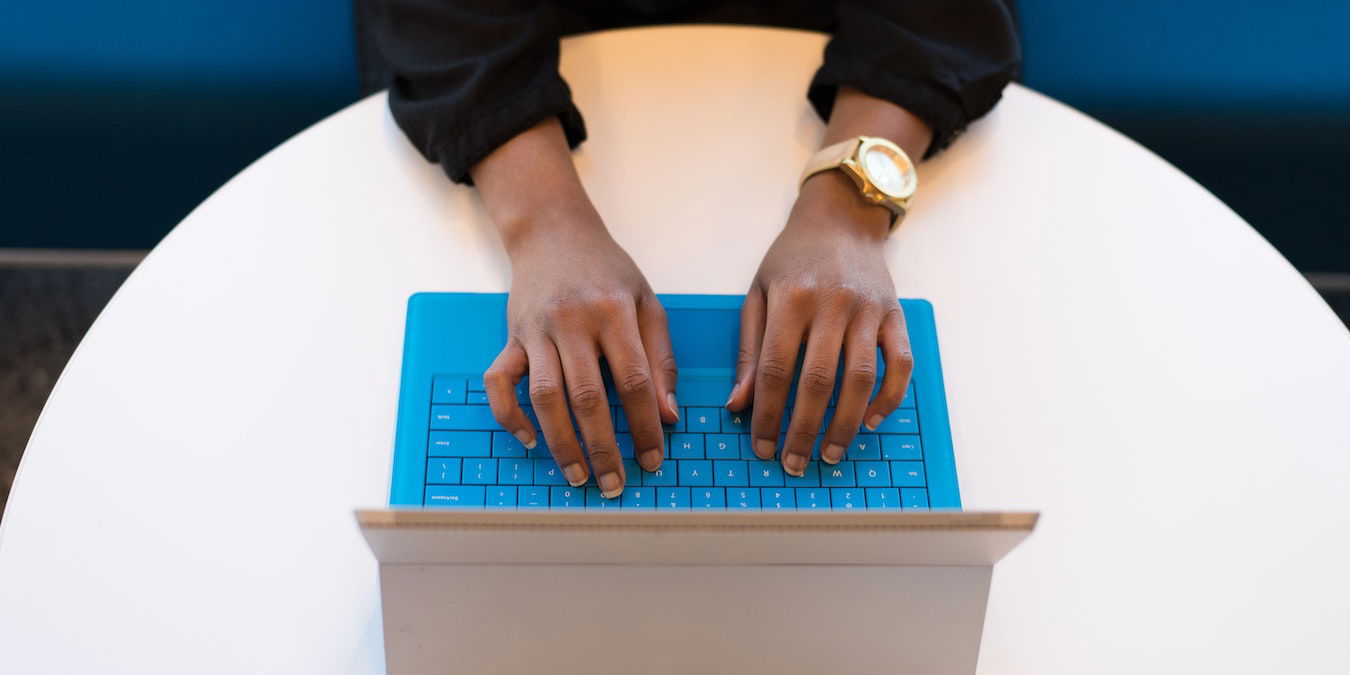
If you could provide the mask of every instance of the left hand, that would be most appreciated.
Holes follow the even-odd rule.
[[[834,388],[837,371],[843,376],[833,418],[821,441],[821,458],[830,465],[839,462],[863,423],[871,430],[900,405],[914,365],[903,315],[882,251],[890,221],[888,209],[864,201],[848,177],[840,171],[825,171],[806,181],[784,228],[766,254],[748,292],[741,315],[741,336],[736,381],[726,407],[737,412],[754,403],[751,429],[754,453],[762,459],[773,458],[800,348],[805,344],[805,355],[792,414],[783,445],[782,464],[785,472],[798,477],[805,472]],[[877,376],[876,347],[880,346],[886,367],[881,387],[869,404]],[[842,350],[844,367],[838,370]]]

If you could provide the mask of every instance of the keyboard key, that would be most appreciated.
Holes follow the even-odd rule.
[[[428,439],[428,456],[443,457],[487,457],[491,455],[491,433],[483,431],[430,431]]]
[[[882,458],[882,451],[879,437],[875,434],[859,433],[846,449],[846,457],[853,460],[878,460]]]
[[[866,510],[866,504],[864,490],[857,488],[831,488],[830,493],[832,508],[836,510]]]
[[[850,460],[844,460],[834,466],[826,465],[820,466],[820,484],[824,487],[855,487],[855,463]]]
[[[622,464],[624,468],[624,473],[626,481],[626,485],[637,485],[641,483],[641,477],[643,470],[636,460],[632,459],[623,459]]]
[[[784,473],[780,464],[775,460],[756,460],[748,463],[749,485],[757,487],[780,487],[784,485]]]
[[[928,497],[926,489],[916,488],[902,488],[900,491],[900,501],[904,509],[919,508],[928,508],[929,504]]]
[[[504,431],[492,432],[492,443],[491,454],[495,457],[517,457],[522,458],[527,456],[527,450],[525,446],[509,432]],[[466,433],[480,433],[478,432],[463,432]]]
[[[754,454],[753,445],[754,438],[748,433],[739,435],[740,439],[740,458],[746,460],[755,460],[759,458]]]
[[[488,406],[482,405],[433,405],[431,411],[430,428],[438,430],[443,429],[494,431],[502,429],[494,419]]]
[[[642,472],[642,486],[674,486],[678,484],[678,474],[680,462],[676,460],[666,460],[662,464],[655,472]]]
[[[870,509],[898,509],[901,507],[899,490],[896,488],[889,487],[887,488],[865,488],[867,507]]]
[[[522,405],[530,405],[532,401],[529,394],[529,382],[528,377],[524,377],[517,384],[515,388],[518,403]]]
[[[883,461],[860,461],[855,463],[856,480],[859,487],[891,487],[890,476],[890,463]]]
[[[427,463],[426,484],[460,484],[461,466],[461,459],[429,459]]]
[[[733,412],[723,407],[720,411],[721,422],[720,423],[720,431],[726,433],[749,433],[751,419],[747,411],[741,412]]]
[[[512,508],[516,506],[517,494],[517,488],[513,486],[491,486],[487,488],[487,506],[498,508]]]
[[[568,484],[560,469],[554,460],[550,459],[537,459],[532,461],[534,462],[534,478],[533,482],[537,485],[566,485]]]
[[[740,455],[740,438],[734,434],[708,434],[704,436],[704,451],[707,459],[738,459]]]
[[[560,487],[555,486],[550,489],[550,508],[583,508],[585,504],[584,488],[575,488],[570,486]]]
[[[916,407],[916,399],[914,383],[912,379],[909,383],[903,399],[899,407],[902,408],[909,408],[911,409]]]
[[[690,489],[686,487],[680,487],[668,488],[660,488],[657,493],[657,503],[656,507],[659,509],[686,509],[690,508]]]
[[[457,378],[438,376],[433,378],[433,390],[431,400],[433,404],[463,404],[466,399],[466,380],[462,378]]]
[[[685,432],[686,413],[686,409],[680,407],[680,417],[674,424],[662,424],[663,431],[666,433],[681,433]]]
[[[919,434],[918,418],[915,409],[901,409],[895,411],[885,418],[875,430],[877,433]]]
[[[650,509],[654,507],[655,503],[655,496],[656,488],[646,487],[633,487],[629,486],[621,496],[621,505],[623,509]]]
[[[926,487],[923,462],[906,461],[891,462],[892,484],[898,487]]]
[[[633,439],[631,433],[616,433],[616,440],[620,453],[621,458],[627,459],[631,459],[635,458],[635,453]]]
[[[526,459],[505,458],[498,461],[498,483],[506,485],[528,485],[533,483],[534,473],[534,461]]]
[[[481,486],[443,485],[430,485],[426,487],[424,504],[428,507],[449,508],[483,508],[485,501],[485,488]]]
[[[474,392],[470,391],[467,395],[466,403],[476,405],[488,405],[489,403],[488,395],[484,392]]]
[[[712,486],[714,482],[712,462],[708,460],[688,460],[679,462],[679,485],[686,486]]]
[[[467,391],[471,393],[476,392],[486,392],[485,382],[481,376],[479,377],[467,378]]]
[[[796,505],[798,509],[830,509],[829,489],[821,488],[806,488],[796,488]]]
[[[464,484],[480,484],[484,485],[496,483],[498,475],[497,465],[498,459],[464,459],[463,464],[463,469],[460,482]]]
[[[727,379],[679,379],[676,388],[678,402],[683,405],[690,406],[702,406],[717,408],[724,406],[732,387],[732,375],[728,374]]]
[[[725,498],[725,489],[718,487],[702,487],[691,489],[691,504],[693,509],[722,509],[726,507]]]
[[[671,433],[669,441],[669,456],[675,459],[704,459],[704,438],[702,434],[686,433]]]
[[[727,502],[728,508],[737,509],[755,509],[760,507],[760,490],[757,488],[734,488],[727,490]]]
[[[720,431],[720,413],[717,408],[703,407],[690,407],[685,410],[687,415],[686,424],[686,431],[693,433],[711,433]]]
[[[584,487],[585,501],[586,510],[619,510],[621,503],[621,499],[605,499],[598,487]]]
[[[892,460],[922,460],[922,455],[921,443],[919,435],[892,435],[888,434],[880,436],[883,455],[883,459]]]
[[[820,462],[810,462],[805,469],[803,476],[799,477],[784,473],[784,485],[788,487],[820,487]]]
[[[792,509],[796,508],[793,489],[784,488],[761,488],[761,500],[764,509]]]
[[[526,486],[518,488],[518,507],[524,509],[542,509],[547,508],[549,497],[549,488],[545,486]]]
[[[748,486],[747,462],[743,460],[713,460],[714,484],[718,486],[733,487],[743,487]]]

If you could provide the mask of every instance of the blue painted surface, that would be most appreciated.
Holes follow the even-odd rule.
[[[844,508],[865,507],[868,486],[925,487],[923,507],[960,508],[960,501],[932,306],[924,300],[902,300],[915,361],[911,399],[918,407],[899,409],[881,430],[895,426],[922,440],[922,458],[905,456],[906,461],[871,461],[858,465],[878,469],[876,476],[860,477],[851,464],[832,467],[813,461],[802,478],[784,475],[778,462],[735,458],[740,442],[732,435],[720,459],[706,454],[705,438],[720,438],[721,405],[729,392],[738,343],[740,296],[663,295],[676,357],[681,366],[678,395],[688,421],[694,411],[703,412],[706,419],[670,436],[669,457],[658,473],[646,473],[628,459],[628,488],[621,504],[645,508],[755,508],[817,508],[830,504],[831,489],[849,488]],[[418,507],[434,493],[443,505],[483,506],[477,492],[431,492],[426,488],[428,451],[462,457],[462,481],[505,485],[544,484],[556,486],[547,502],[553,506],[581,506],[587,503],[583,490],[567,487],[554,461],[545,454],[532,459],[483,459],[489,430],[499,438],[490,414],[478,406],[434,404],[432,398],[458,398],[472,374],[484,371],[505,341],[506,294],[421,293],[409,299],[390,498],[393,506]],[[480,436],[448,437],[436,427],[475,429]],[[526,498],[522,486],[514,503],[523,508],[534,503]],[[897,491],[895,505],[916,507],[914,495],[904,501]],[[507,501],[505,493],[494,498],[491,492],[484,496],[489,505]],[[865,434],[876,458],[877,434]],[[435,443],[439,439],[458,443],[453,450]],[[706,437],[693,431],[701,427],[711,434]],[[917,453],[918,442],[906,446]]]
[[[1250,0],[1223,1],[1213,0],[1138,0],[1131,2],[1048,0],[1017,0],[1024,45],[1024,80],[1028,85],[1069,101],[1117,101],[1137,105],[1203,101],[1267,109],[1281,105],[1281,99],[1341,109],[1350,105],[1350,3],[1343,0],[1300,0],[1275,4]]]
[[[143,83],[147,84],[186,83],[204,87],[283,86],[353,91],[356,75],[351,2],[293,0],[45,0],[41,2],[0,2],[0,80]]]

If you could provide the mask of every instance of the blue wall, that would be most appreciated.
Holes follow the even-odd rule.
[[[358,96],[351,2],[288,0],[55,0],[27,2],[0,2],[0,200],[8,209],[0,228],[0,246],[149,247],[204,197],[259,154]],[[1196,1],[1021,0],[1018,5],[1024,38],[1025,82],[1115,126],[1171,160],[1229,203],[1306,271],[1350,271],[1350,209],[1340,197],[1350,176],[1350,0]]]
[[[0,4],[0,82],[62,87],[69,83],[115,83],[120,86],[192,88],[292,88],[350,95],[355,89],[356,68],[350,3],[291,0],[44,0],[26,3],[17,0]]]

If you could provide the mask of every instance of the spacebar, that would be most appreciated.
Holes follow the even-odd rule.
[[[719,379],[681,379],[677,381],[676,396],[679,406],[714,406],[719,407],[724,406],[731,390],[732,381]]]

